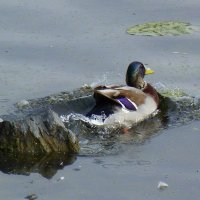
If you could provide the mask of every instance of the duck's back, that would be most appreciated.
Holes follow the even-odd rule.
[[[101,101],[105,101],[106,97],[107,98],[112,101],[118,104],[119,104],[119,101],[117,101],[123,97],[128,99],[133,102],[138,106],[139,106],[144,103],[146,98],[146,94],[142,91],[136,88],[128,86],[122,86],[124,87],[108,88],[97,90],[99,89],[95,90],[94,95],[95,100],[96,98],[96,103],[98,104],[102,104],[103,102]]]

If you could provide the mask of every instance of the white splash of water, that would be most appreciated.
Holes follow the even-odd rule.
[[[160,82],[156,82],[158,83],[153,84],[153,87],[157,90],[164,90],[168,89],[167,86]]]
[[[66,123],[70,123],[72,121],[76,121],[76,120],[78,121],[79,120],[90,124],[97,125],[97,126],[104,125],[104,121],[106,116],[105,115],[103,112],[102,115],[98,116],[100,115],[92,115],[91,118],[89,118],[81,114],[75,113],[71,113],[67,115],[61,115],[60,117],[62,121]]]
[[[116,71],[109,71],[107,72],[106,72],[100,76],[95,77],[95,79],[96,81],[91,83],[91,84],[88,85],[92,88],[94,88],[100,85],[117,85],[118,82],[118,80],[124,79],[122,78],[122,74]],[[116,80],[117,82],[117,83],[113,83],[113,80]],[[121,85],[120,83],[119,85]]]

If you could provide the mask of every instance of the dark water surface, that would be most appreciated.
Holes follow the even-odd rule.
[[[200,137],[199,130],[199,122],[194,122],[191,124],[174,129],[166,130],[160,135],[148,141],[142,145],[124,145],[120,153],[114,156],[92,157],[79,157],[75,163],[66,167],[58,172],[52,179],[46,179],[37,174],[31,174],[30,176],[12,175],[8,175],[1,173],[1,179],[0,183],[1,189],[1,197],[8,199],[21,199],[28,194],[37,194],[39,199],[128,199],[172,199],[198,199],[200,175],[199,144]],[[169,188],[161,192],[157,188],[158,181],[163,181],[169,184]],[[61,180],[63,176],[65,180]]]
[[[198,0],[186,1],[187,0],[168,1],[156,0],[144,1],[138,0],[134,1],[128,0],[121,1],[73,0],[50,1],[0,0],[0,83],[1,87],[0,94],[1,115],[12,112],[14,103],[20,100],[40,97],[65,90],[72,90],[86,84],[105,83],[124,83],[124,77],[128,63],[134,60],[139,60],[152,67],[156,73],[152,76],[148,76],[147,80],[155,84],[160,82],[169,88],[178,88],[199,99],[200,95],[199,86],[200,82],[199,75],[200,71],[199,66],[200,36],[199,32],[177,37],[147,37],[131,36],[125,33],[126,28],[136,24],[152,21],[169,20],[179,20],[189,22],[199,27],[200,9],[200,4]],[[139,144],[124,143],[120,145],[120,150],[115,154],[100,156],[80,156],[74,160],[72,164],[59,169],[50,180],[37,173],[33,173],[28,176],[0,173],[0,197],[7,200],[22,199],[27,195],[36,194],[39,199],[135,199],[170,199],[179,200],[198,199],[200,194],[199,190],[200,184],[200,161],[199,156],[200,122],[193,120],[185,125],[168,128]],[[156,186],[160,180],[170,184],[166,190],[159,191]]]

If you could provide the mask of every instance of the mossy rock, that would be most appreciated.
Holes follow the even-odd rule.
[[[163,36],[167,35],[172,36],[177,36],[185,34],[189,34],[197,30],[196,27],[193,26],[189,23],[177,21],[163,21],[159,22],[153,22],[141,24],[136,25],[131,27],[126,30],[128,34],[133,35],[152,36]]]
[[[56,153],[62,153],[66,154],[77,153],[79,152],[79,144],[78,140],[73,132],[66,128],[64,124],[60,118],[57,113],[50,109],[45,109],[34,113],[29,114],[22,116],[24,117],[17,116],[12,119],[0,122],[0,152],[9,153],[26,154],[28,153],[32,155],[43,155],[55,152]]]

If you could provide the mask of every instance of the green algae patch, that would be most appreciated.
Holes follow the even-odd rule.
[[[159,22],[153,22],[141,24],[136,25],[131,27],[126,30],[127,33],[131,35],[152,36],[166,36],[164,35],[173,36],[177,36],[185,34],[189,34],[197,30],[196,29],[196,28],[189,23],[177,21],[163,21]]]
[[[171,90],[172,89],[167,89],[159,92],[163,95],[161,96],[172,98],[178,98],[188,96],[185,92],[179,89],[175,89]]]

